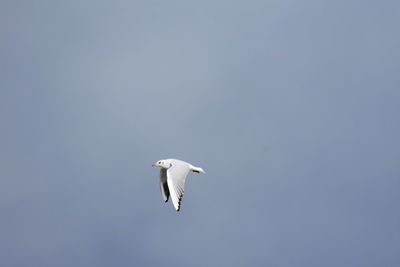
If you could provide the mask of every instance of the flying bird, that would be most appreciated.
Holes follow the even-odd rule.
[[[171,197],[174,208],[175,207],[176,211],[180,211],[181,202],[183,195],[184,191],[185,179],[189,172],[201,173],[205,173],[203,169],[199,167],[194,166],[189,163],[180,160],[174,159],[167,159],[163,160],[160,160],[151,165],[154,167],[160,167],[160,188],[161,192],[164,202],[168,202],[169,197]]]

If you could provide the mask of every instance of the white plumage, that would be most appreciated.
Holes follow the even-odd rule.
[[[160,167],[160,188],[162,195],[164,201],[167,202],[170,196],[175,209],[178,211],[180,210],[181,201],[183,196],[186,177],[190,171],[198,173],[205,173],[203,169],[192,165],[186,162],[180,160],[174,159],[168,159],[164,160],[160,160],[152,165],[156,167]]]

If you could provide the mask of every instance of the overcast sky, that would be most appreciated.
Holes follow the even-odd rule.
[[[20,267],[53,266],[64,267],[153,266],[277,266],[282,267],[309,266],[400,266],[400,34],[400,1],[314,1],[93,1],[6,1],[0,2],[0,265]],[[151,163],[164,158],[180,158],[205,169],[206,175],[189,174],[181,210],[178,214],[170,203],[164,204],[159,189],[158,170],[151,168]]]

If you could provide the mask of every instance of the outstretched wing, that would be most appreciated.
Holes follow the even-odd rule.
[[[167,183],[167,170],[163,168],[161,168],[160,171],[160,188],[164,202],[167,202],[169,198],[170,194]]]
[[[172,201],[175,208],[178,212],[180,209],[181,201],[183,196],[186,177],[190,170],[188,165],[179,162],[175,162],[167,171],[167,182]]]

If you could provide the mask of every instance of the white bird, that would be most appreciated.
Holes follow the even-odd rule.
[[[183,196],[184,190],[185,181],[186,177],[190,171],[197,173],[205,173],[203,169],[192,165],[186,162],[180,160],[174,159],[164,159],[166,160],[161,160],[151,165],[154,167],[160,167],[160,188],[164,201],[167,202],[170,195],[176,211],[180,210],[181,201]]]

